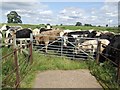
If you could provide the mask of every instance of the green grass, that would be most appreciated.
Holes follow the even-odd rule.
[[[47,55],[41,55],[40,53],[36,52],[33,53],[34,58],[33,61],[34,59],[32,70],[28,76],[23,81],[21,85],[22,88],[27,88],[25,87],[30,88],[31,88],[34,82],[33,82],[38,71],[54,70],[71,70],[82,69],[86,69],[88,68],[86,62],[82,61],[72,61],[68,59],[65,59],[65,57],[59,57]]]
[[[88,64],[90,70],[92,75],[94,75],[98,81],[99,81],[104,88],[111,88],[109,89],[114,88],[118,88],[119,86],[117,82],[116,83],[117,78],[116,73],[117,72],[115,67],[113,67],[113,65],[109,62],[107,61],[102,64],[104,65],[99,65],[95,63],[97,62],[93,61],[89,61]]]
[[[67,25],[57,26],[53,25],[53,27],[58,28],[66,29],[75,30],[79,29],[82,30],[88,30],[93,29],[97,31],[108,31],[117,32],[115,33],[120,32],[120,29],[119,31],[118,27],[106,27],[100,26],[102,27],[92,26],[79,26]],[[16,26],[19,25],[23,27],[24,28],[29,28],[33,29],[42,27],[46,26],[43,24],[36,25],[28,24],[21,24],[7,23],[1,23],[0,26],[4,25],[5,24],[12,26]]]
[[[46,54],[47,55],[43,55],[39,53],[41,52],[33,51],[33,64],[31,65],[28,63],[25,64],[21,62],[27,62],[23,59],[25,59],[25,56],[24,55],[19,53],[18,56],[20,65],[19,69],[20,67],[20,77],[24,79],[22,80],[21,84],[21,88],[32,88],[32,85],[33,87],[35,77],[38,71],[53,70],[69,70],[82,69],[86,69],[88,68],[86,62],[82,61],[76,61],[67,59],[64,57],[51,56]],[[2,78],[5,78],[6,75],[14,69],[14,60],[13,56],[11,56],[6,59],[6,63],[5,60],[3,60],[2,65],[3,66],[2,69]],[[12,80],[6,80],[6,81],[8,85],[4,87],[13,87],[13,86],[15,79],[15,73],[12,73],[10,77],[11,77]],[[2,48],[2,52],[4,56],[5,55],[12,51],[11,47],[10,49],[6,48]],[[25,76],[23,75],[27,76],[25,78],[23,77]]]
[[[70,25],[72,26],[68,25],[69,26],[64,25],[62,26],[55,26],[53,27],[57,27],[65,29],[76,30],[78,29],[83,30],[88,30],[93,29],[97,31],[109,31],[116,32],[120,32],[117,27],[104,27],[100,26],[102,27],[90,26],[74,26]]]
[[[4,25],[5,24],[11,26],[22,26],[24,28],[29,28],[33,29],[38,28],[46,26],[41,24],[37,25],[27,24],[21,24],[9,23],[2,23],[1,25],[0,23],[0,27]]]

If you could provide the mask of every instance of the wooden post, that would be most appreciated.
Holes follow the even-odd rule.
[[[20,49],[21,47],[20,52],[22,55],[22,40],[20,40]]]
[[[97,52],[96,59],[96,63],[99,64],[99,60],[101,47],[101,41],[100,40],[96,40],[98,41]]]
[[[63,50],[63,46],[64,40],[63,42],[63,37],[61,37],[61,57],[63,53],[62,54]]]
[[[15,88],[21,87],[20,86],[19,84],[20,80],[19,68],[18,61],[17,53],[16,49],[17,51],[16,46],[16,34],[13,38],[13,45],[14,55],[14,59],[16,71],[15,70],[16,74],[16,82],[15,86],[17,86]]]
[[[117,77],[117,81],[119,84],[120,80],[120,51],[118,51],[117,62],[118,60],[118,66]]]
[[[30,40],[29,49],[30,61],[31,65],[33,62],[33,54],[32,50],[33,46],[33,36],[31,32],[30,36]]]
[[[16,47],[16,35],[14,35],[13,38],[13,51]]]
[[[16,71],[16,82],[15,87],[16,85],[15,89],[16,88],[20,87],[20,83],[19,85],[20,81],[20,77],[19,74],[20,76],[19,72],[19,68],[18,61],[16,47],[14,50],[14,58]]]

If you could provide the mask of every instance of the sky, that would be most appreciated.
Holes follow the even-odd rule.
[[[25,1],[27,2],[20,1],[22,2],[11,1],[7,1],[7,0],[0,4],[1,10],[0,9],[1,15],[0,22],[5,23],[7,22],[7,14],[11,12],[9,11],[15,11],[20,15],[22,20],[24,24],[45,24],[49,23],[53,25],[61,25],[59,24],[68,25],[75,25],[77,21],[78,22],[81,22],[83,25],[87,23],[87,24],[98,25],[104,26],[107,24],[111,25],[109,26],[114,26],[118,25],[118,2],[108,2],[108,0],[107,1],[97,2],[77,2],[79,1],[73,2],[74,1],[70,2],[48,2],[50,1],[43,2],[39,1],[41,0],[36,0],[29,2]]]

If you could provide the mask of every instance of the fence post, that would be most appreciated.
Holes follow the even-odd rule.
[[[16,35],[14,35],[13,38],[13,49],[17,48],[16,47]]]
[[[117,62],[118,60],[118,66],[117,77],[117,81],[119,84],[120,78],[120,51],[118,51]]]
[[[30,61],[31,65],[33,62],[33,54],[32,50],[33,46],[33,36],[31,32],[30,36],[30,40],[29,49]]]
[[[62,54],[63,50],[63,46],[64,40],[63,42],[63,37],[61,37],[61,57],[63,53]]]
[[[20,78],[19,74],[20,76],[19,71],[19,67],[18,62],[17,51],[16,50],[18,49],[14,48],[14,58],[16,70],[16,82],[15,86],[17,86],[15,88],[21,87],[20,86],[19,82],[20,84]]]
[[[99,60],[101,47],[101,42],[98,38],[97,41],[98,43],[97,48],[97,52],[96,59],[96,63],[99,64]]]
[[[16,71],[16,82],[15,87],[16,85],[15,89],[16,88],[20,87],[20,83],[19,85],[20,79],[19,69],[18,60],[17,54],[16,43],[16,34],[13,38],[13,45],[14,55],[14,59]]]

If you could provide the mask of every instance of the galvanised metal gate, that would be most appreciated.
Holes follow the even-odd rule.
[[[54,40],[50,40],[50,42],[49,42],[47,50],[48,50],[47,54],[49,55],[64,56],[67,58],[74,59],[80,59],[85,60],[89,58],[90,58],[94,59],[96,55],[95,54],[95,53],[91,51],[95,51],[96,53],[97,49],[95,50],[93,50],[94,48],[89,49],[91,50],[85,50],[80,48],[79,45],[81,45],[84,41],[89,40],[94,40],[98,41],[98,39],[96,38],[80,38],[82,37],[75,38],[74,42],[72,42],[68,40],[65,42],[63,37],[54,37],[58,39]],[[46,54],[45,51],[45,44],[43,43],[38,44],[40,45],[36,45],[36,41],[34,38],[33,42],[34,40],[34,46],[36,50],[37,50],[42,54]],[[69,37],[67,38],[71,39],[74,37]],[[65,43],[67,44],[65,48],[64,44]]]

